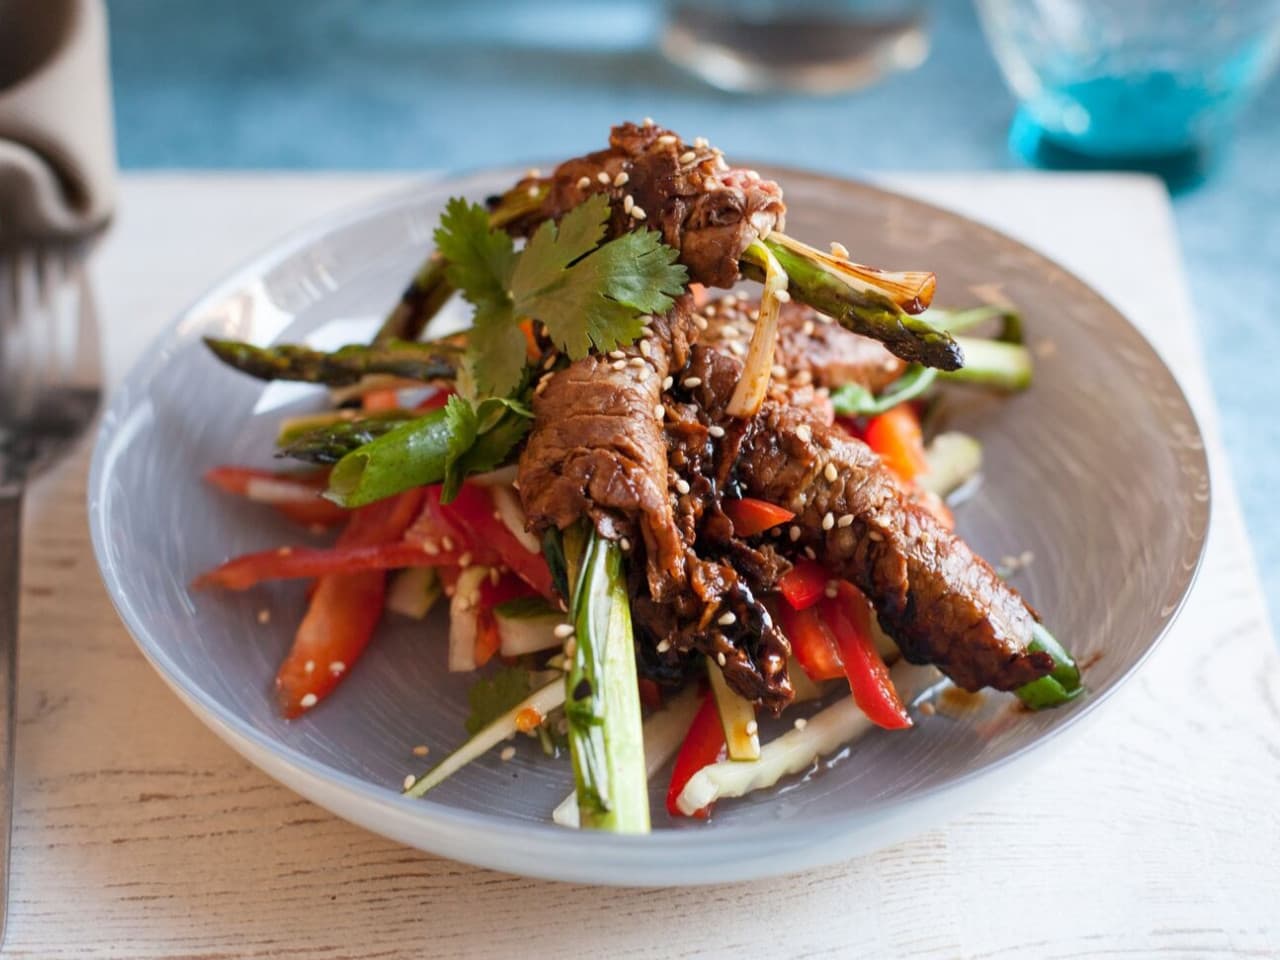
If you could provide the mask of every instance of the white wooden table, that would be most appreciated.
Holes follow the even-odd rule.
[[[746,955],[987,958],[1280,956],[1280,662],[1266,622],[1202,371],[1164,193],[1144,179],[1026,176],[904,177],[896,186],[1000,225],[1081,273],[1147,330],[1158,330],[1161,351],[1177,372],[1208,436],[1215,482],[1213,531],[1203,573],[1185,612],[1156,655],[1083,736],[1061,748],[1051,765],[947,825],[863,860],[787,879],[694,890],[625,891],[528,881],[422,855],[352,827],[278,786],[240,759],[190,716],[136,652],[101,588],[88,544],[83,497],[87,450],[39,483],[30,505],[25,541],[15,841],[8,948],[15,957],[453,957]],[[402,182],[386,176],[150,176],[126,178],[121,217],[98,262],[110,383],[118,380],[149,338],[217,276],[294,225]]]

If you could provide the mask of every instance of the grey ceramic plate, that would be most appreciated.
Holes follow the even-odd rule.
[[[924,716],[908,734],[870,734],[839,761],[776,790],[721,804],[710,824],[668,823],[655,785],[655,831],[647,837],[617,837],[555,828],[548,816],[571,782],[564,762],[549,762],[527,743],[509,764],[492,755],[464,770],[423,802],[398,796],[415,744],[427,742],[437,757],[461,739],[468,678],[447,674],[441,624],[388,623],[333,699],[296,723],[275,714],[268,686],[303,607],[303,588],[294,584],[240,594],[188,592],[190,578],[231,555],[307,537],[255,507],[218,496],[197,480],[204,469],[225,462],[268,463],[277,419],[320,404],[311,388],[261,384],[219,367],[199,344],[201,335],[337,344],[367,337],[423,256],[439,211],[449,195],[485,196],[511,182],[515,173],[499,171],[423,187],[318,223],[250,262],[184,313],[117,391],[101,427],[89,487],[92,534],[106,587],[142,650],[179,696],[226,741],[281,782],[350,820],[424,850],[496,868],[543,877],[613,884],[704,883],[787,872],[855,855],[938,823],[1034,757],[1051,755],[1057,735],[1079,726],[1145,658],[1176,613],[1197,568],[1208,521],[1208,473],[1197,427],[1177,384],[1142,337],[1110,305],[1064,270],[1003,235],[936,208],[864,186],[793,171],[774,171],[787,190],[790,234],[819,243],[840,237],[867,263],[937,270],[941,304],[966,305],[995,290],[1023,307],[1039,359],[1034,388],[1012,399],[956,393],[949,419],[984,440],[988,464],[980,491],[956,511],[962,533],[988,558],[1032,550],[1036,559],[1015,581],[1062,639],[1088,664],[1089,696],[1064,710],[1018,714],[1002,696],[959,716]],[[264,606],[274,612],[268,625],[257,621]]]

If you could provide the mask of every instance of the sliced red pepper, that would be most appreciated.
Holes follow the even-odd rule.
[[[304,473],[280,472],[225,464],[205,472],[205,480],[225,492],[267,504],[278,512],[303,525],[334,526],[349,519],[351,512],[323,498],[320,494],[327,487],[329,470],[321,470]],[[252,496],[254,482],[269,484],[278,492],[294,491],[297,499],[263,500]]]
[[[464,484],[453,501],[440,508],[454,526],[463,531],[473,552],[487,550],[497,555],[501,565],[508,567],[542,595],[549,598],[555,595],[550,571],[543,554],[529,551],[517,538],[498,515],[491,495],[484,488],[474,484]]]
[[[329,694],[366,648],[382,613],[386,587],[386,573],[381,569],[349,574],[330,574],[319,578],[291,648],[275,678],[276,697],[285,716],[293,719]],[[361,547],[398,541],[421,508],[422,491],[413,490],[353,511],[351,519],[338,541],[338,547]]]
[[[816,603],[822,596],[830,577],[826,570],[815,561],[804,558],[794,560],[793,568],[778,581],[778,588],[792,608],[796,610],[804,610]]]
[[[926,471],[928,466],[924,448],[923,436],[920,421],[913,406],[909,403],[903,403],[879,415],[871,418],[866,426],[865,437],[866,443],[880,456],[883,462],[903,480],[911,481]]]
[[[777,618],[784,634],[790,642],[794,654],[807,675],[816,682],[845,676],[845,670],[835,638],[824,622],[817,607],[812,606],[802,610],[795,610],[784,603],[777,605]]]
[[[320,491],[327,487],[329,470],[325,469],[305,472],[280,472],[234,465],[222,465],[208,470],[204,476],[205,480],[227,493],[247,497],[251,481],[260,480],[289,485],[297,485],[301,490]]]
[[[445,406],[455,391],[449,387],[442,387],[436,389],[432,394],[425,398],[417,404],[415,409],[422,411],[427,411],[439,408]]]
[[[218,587],[240,591],[246,590],[260,583],[274,580],[322,577],[329,574],[353,573],[372,570],[387,570],[418,566],[434,566],[457,565],[457,554],[427,554],[420,545],[403,541],[352,547],[337,546],[330,548],[284,547],[239,556],[201,575],[192,585],[197,588]]]
[[[385,411],[399,408],[399,401],[397,389],[383,389],[371,390],[363,394],[361,400],[363,409],[367,412]]]
[[[823,617],[831,624],[845,667],[845,672],[856,704],[872,722],[886,729],[901,729],[912,726],[912,721],[891,679],[888,668],[875,646],[870,623],[870,606],[863,594],[850,584],[842,582],[835,598],[825,599],[819,608]]]
[[[713,695],[708,691],[692,722],[675,760],[666,801],[668,813],[672,816],[684,816],[677,803],[680,795],[690,779],[703,768],[722,759],[726,754],[726,744],[723,730]],[[693,815],[704,819],[709,816],[710,806],[697,810]]]
[[[744,497],[740,499],[724,501],[723,508],[733,524],[735,535],[740,538],[752,537],[793,519],[795,514],[787,509],[757,498]]]

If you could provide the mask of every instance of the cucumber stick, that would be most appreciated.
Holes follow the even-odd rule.
[[[729,688],[721,670],[715,662],[708,658],[707,670],[713,695],[724,733],[728,758],[735,761],[749,761],[758,759],[760,755],[760,745],[754,707],[751,703]]]

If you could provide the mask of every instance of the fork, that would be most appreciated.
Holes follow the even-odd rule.
[[[0,945],[4,940],[9,898],[9,871],[15,756],[15,710],[21,516],[23,493],[27,480],[65,451],[93,418],[100,396],[100,360],[96,318],[84,263],[89,243],[81,242],[42,245],[0,246],[0,765]]]

